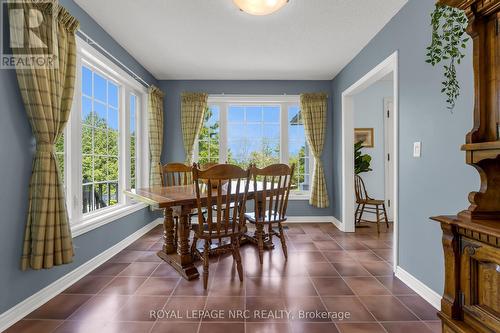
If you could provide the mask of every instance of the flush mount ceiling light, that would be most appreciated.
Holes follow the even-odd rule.
[[[243,11],[249,14],[254,15],[260,15],[258,16],[268,15],[280,9],[290,1],[288,0],[233,0],[236,6],[237,6]]]

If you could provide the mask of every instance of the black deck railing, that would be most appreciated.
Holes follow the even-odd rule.
[[[83,213],[91,212],[102,208],[110,206],[118,202],[118,182],[114,181],[94,183],[88,183],[86,179],[84,179],[83,192]]]

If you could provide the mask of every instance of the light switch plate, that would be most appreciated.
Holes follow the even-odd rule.
[[[421,156],[421,142],[414,142],[413,153],[413,157],[418,158],[422,157]]]

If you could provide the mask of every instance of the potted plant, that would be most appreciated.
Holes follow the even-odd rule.
[[[362,147],[362,141],[358,141],[360,142],[355,143],[354,147],[355,155],[355,174],[357,175],[361,173],[372,171],[370,167],[371,161],[372,160],[371,156],[367,154],[363,154],[361,151]]]

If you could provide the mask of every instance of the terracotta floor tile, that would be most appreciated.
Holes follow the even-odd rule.
[[[240,322],[244,321],[244,317],[239,317],[235,314],[239,309],[242,313],[245,309],[245,297],[212,297],[208,296],[206,304],[205,311],[222,311],[222,314],[217,314],[211,315],[207,318],[203,318],[202,321],[217,321],[221,322],[232,321]]]
[[[322,229],[325,233],[321,234],[317,233],[308,235],[312,241],[316,242],[319,241],[331,241],[334,239],[330,236]]]
[[[213,279],[213,275],[209,277],[209,289],[205,290],[201,279],[199,279],[188,281],[183,278],[181,278],[178,284],[173,293],[174,296],[208,296],[210,289],[210,284]]]
[[[150,249],[157,241],[155,240],[151,240],[148,238],[144,239],[140,239],[136,241],[127,247],[125,250],[133,250],[146,251]]]
[[[363,262],[374,262],[372,261],[378,262],[382,262],[383,260],[382,258],[376,255],[373,251],[369,250],[347,250],[348,254],[352,256],[356,261]]]
[[[339,278],[311,278],[318,292],[322,296],[329,296],[350,295],[354,295],[353,291],[349,287],[344,281],[343,279]]]
[[[183,322],[187,321],[192,322],[199,322],[202,320],[198,317],[193,315],[193,311],[196,312],[201,311],[205,308],[207,297],[193,296],[183,296],[181,297],[170,297],[165,306],[164,311],[171,313],[174,311],[178,314],[177,318],[172,318],[172,316],[159,319],[159,320],[164,321],[179,321]]]
[[[103,322],[107,321],[111,321],[114,316],[115,316],[128,300],[129,300],[130,296],[110,294],[111,295],[98,295],[92,298],[75,311],[68,319],[70,320],[89,321],[99,321]]]
[[[392,248],[386,241],[380,240],[366,240],[362,241],[362,243],[371,249],[390,249]]]
[[[246,325],[246,333],[291,333],[292,331],[290,325],[287,323],[271,323],[251,322],[247,322]]]
[[[425,324],[430,328],[433,333],[442,333],[442,325],[441,321],[425,321]]]
[[[293,333],[305,333],[303,332],[312,333],[337,333],[339,332],[336,327],[334,323],[317,323],[297,322],[293,322],[291,325]]]
[[[106,324],[103,330],[98,333],[149,333],[154,324],[153,322],[112,322]]]
[[[341,262],[337,263],[333,263],[333,265],[338,272],[341,276],[372,276],[360,263],[354,262]]]
[[[393,295],[415,295],[416,293],[397,278],[394,276],[389,276],[387,277],[376,277],[386,288],[390,290]]]
[[[155,270],[159,265],[159,263],[149,262],[133,262],[126,268],[121,272],[117,275],[122,276],[150,276]]]
[[[387,333],[384,329],[380,324],[376,323],[338,323],[337,326],[339,330],[340,333]]]
[[[107,261],[110,263],[131,263],[135,261],[145,253],[145,251],[127,250],[123,250],[109,260]]]
[[[418,321],[418,318],[405,308],[403,304],[396,298],[392,296],[361,296],[360,298],[363,303],[368,309],[375,317],[379,321]]]
[[[91,272],[89,275],[108,276],[115,276],[117,275],[126,268],[129,264],[127,263],[120,263],[106,262]]]
[[[306,262],[327,262],[327,260],[325,256],[319,251],[297,251],[295,252],[290,252],[288,255],[288,262],[289,264],[300,265]]]
[[[3,332],[6,333],[50,333],[54,331],[57,327],[63,323],[63,321],[55,320],[21,320]]]
[[[246,297],[246,309],[250,311],[250,317],[246,322],[261,322],[265,321],[278,322],[287,322],[288,320],[285,312],[286,310],[285,299],[278,297]]]
[[[135,260],[138,262],[156,262],[158,263],[163,262],[161,258],[159,257],[158,256],[156,251],[145,251]]]
[[[354,292],[355,294],[360,295],[391,295],[390,291],[383,286],[376,278],[372,277],[344,277],[345,281]]]
[[[388,333],[433,333],[431,329],[426,325],[422,322],[392,322],[390,323],[382,323],[383,327],[384,326]]]
[[[378,256],[386,261],[391,262],[393,261],[393,250],[391,249],[373,249],[372,251]]]
[[[126,295],[130,295],[134,294],[137,289],[146,281],[146,277],[117,277],[109,283],[105,288],[100,291],[100,294],[113,294]]]
[[[153,314],[162,311],[167,301],[168,297],[148,296],[140,296],[136,295],[131,297],[125,304],[113,319],[113,321],[155,321],[157,316]]]
[[[368,250],[369,248],[365,245],[359,241],[351,240],[340,240],[336,239],[337,243],[345,250]]]
[[[338,322],[372,322],[376,321],[373,316],[360,301],[358,298],[359,297],[352,296],[348,297],[323,297],[323,301],[326,306],[328,311],[338,313],[337,318],[333,318],[333,321]]]
[[[218,333],[222,332],[241,333],[245,333],[245,324],[244,322],[238,323],[220,323],[202,322],[199,331],[205,333]]]
[[[84,277],[68,288],[62,293],[67,294],[96,294],[115,278],[111,276],[93,276],[89,275]]]
[[[315,287],[312,282],[310,278],[306,277],[287,277],[282,279],[282,287],[280,290],[282,296],[292,297],[311,296],[318,296]]]
[[[154,325],[150,333],[197,333],[198,329],[199,323],[179,323],[175,322],[157,321]]]
[[[245,282],[246,282],[246,296],[259,296],[274,297],[278,297],[282,294],[281,290],[283,287],[283,279],[280,277],[264,277],[260,278],[248,277]]]
[[[327,251],[336,250],[342,250],[342,249],[338,243],[333,240],[326,240],[322,241],[315,241],[314,243],[318,249],[323,250],[329,250]]]
[[[77,321],[67,320],[62,323],[53,333],[82,333],[95,332],[104,333],[107,322],[91,321]]]
[[[340,250],[336,251],[323,251],[323,255],[327,258],[328,261],[332,263],[347,262],[352,262],[355,260],[348,253],[348,252],[343,250]]]
[[[33,319],[66,319],[81,306],[86,302],[92,297],[91,295],[75,294],[60,294],[46,303],[41,307],[29,314],[26,318]]]
[[[181,278],[161,278],[149,277],[137,290],[135,294],[138,295],[161,296],[170,296],[176,287],[180,279]]]
[[[392,276],[393,272],[393,269],[391,265],[386,262],[378,261],[369,261],[365,262],[361,262],[361,265],[369,272],[373,275],[376,276]]]
[[[294,317],[293,321],[310,322],[331,322],[331,320],[327,315],[326,317],[322,315],[323,313],[326,313],[326,309],[320,297],[289,297],[285,299],[285,304],[288,311],[291,311]],[[318,312],[321,312],[322,314],[318,315]]]
[[[307,272],[310,277],[338,277],[340,276],[338,272],[336,270],[331,263],[309,263],[304,265]]]
[[[397,298],[401,301],[422,320],[428,320],[430,321],[435,320],[439,320],[439,317],[437,315],[438,310],[437,310],[423,299],[423,298],[417,295],[411,296],[398,296]]]
[[[176,278],[180,277],[179,274],[173,267],[166,263],[160,263],[157,267],[152,273],[151,276],[154,277],[172,277]]]

